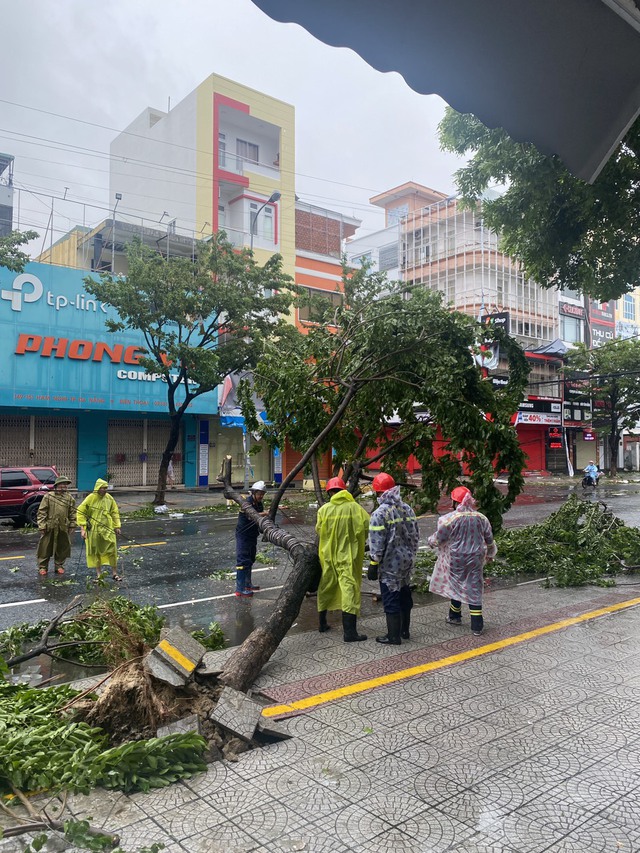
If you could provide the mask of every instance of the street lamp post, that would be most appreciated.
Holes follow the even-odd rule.
[[[111,271],[112,276],[115,271],[115,224],[116,210],[119,202],[122,198],[122,193],[115,193],[115,201],[113,210],[112,233],[112,252]]]
[[[252,216],[250,223],[250,250],[253,251],[253,247],[254,235],[256,228],[258,217],[261,212],[267,204],[276,203],[281,197],[281,193],[278,191],[274,191],[271,195],[268,200],[264,202]]]

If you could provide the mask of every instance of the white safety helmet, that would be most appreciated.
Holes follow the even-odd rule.
[[[266,490],[266,485],[264,481],[261,480],[256,482],[250,487],[250,491],[256,491],[265,492]]]

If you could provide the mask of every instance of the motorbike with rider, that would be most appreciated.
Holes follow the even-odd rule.
[[[590,460],[587,466],[583,470],[585,476],[584,477],[582,483],[584,488],[591,486],[597,486],[601,473],[593,460]]]

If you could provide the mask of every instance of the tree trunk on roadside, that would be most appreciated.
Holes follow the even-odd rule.
[[[322,506],[326,501],[325,494],[322,489],[319,475],[318,464],[318,459],[317,455],[314,455],[311,460],[311,467],[314,490],[318,504],[318,506]]]
[[[153,505],[158,506],[164,504],[165,500],[167,480],[167,472],[169,463],[178,444],[182,417],[180,412],[170,416],[171,422],[170,434],[161,460],[156,490],[153,500]]]
[[[293,568],[286,580],[272,612],[265,625],[254,630],[229,658],[219,678],[221,682],[239,691],[246,692],[286,635],[296,618],[310,584],[320,569],[319,560],[316,547],[302,542],[292,535],[278,527],[268,516],[262,516],[238,493],[231,488],[231,458],[227,457],[224,468],[224,476],[220,478],[225,486],[224,495],[239,504],[249,518],[257,524],[266,541],[284,549],[292,555]]]
[[[610,465],[609,476],[613,478],[617,477],[618,470],[617,461],[620,436],[619,430],[615,429],[610,433],[608,438],[610,458]]]

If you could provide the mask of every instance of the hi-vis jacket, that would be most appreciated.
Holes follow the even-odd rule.
[[[409,584],[413,573],[419,538],[418,522],[414,512],[400,497],[400,486],[395,486],[382,494],[378,499],[379,505],[372,514],[369,527],[369,547],[371,561],[379,563],[379,580],[393,592]]]
[[[318,611],[329,610],[341,610],[348,613],[358,614],[360,610],[361,596],[361,583],[365,541],[369,523],[369,515],[354,499],[348,491],[342,490],[333,495],[329,501],[320,508],[317,515],[316,530],[319,536],[319,556],[322,568],[322,575],[318,589],[317,598]]]

